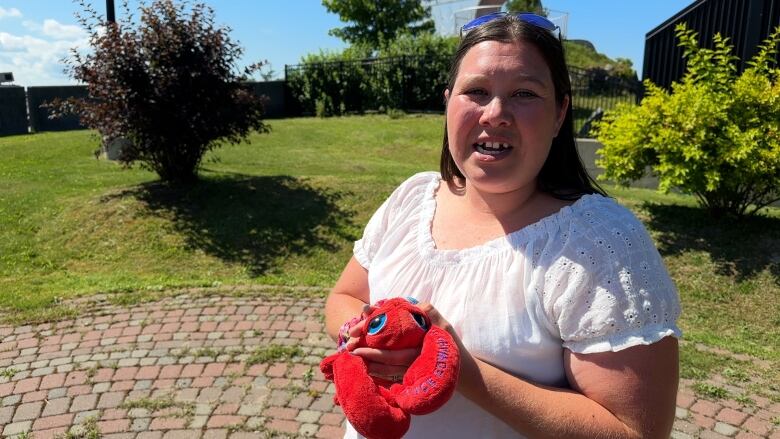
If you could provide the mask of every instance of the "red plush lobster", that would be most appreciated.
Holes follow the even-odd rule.
[[[345,350],[329,356],[321,362],[320,367],[326,378],[334,382],[336,389],[335,402],[341,405],[346,417],[354,428],[365,437],[388,439],[402,437],[409,428],[411,415],[422,415],[430,413],[442,406],[453,394],[457,382],[460,362],[458,348],[451,335],[440,327],[432,326],[429,318],[417,305],[414,299],[394,298],[378,302],[368,310],[365,324],[356,347],[367,347],[392,350],[421,347],[421,353],[409,367],[400,384],[369,375],[364,359]]]

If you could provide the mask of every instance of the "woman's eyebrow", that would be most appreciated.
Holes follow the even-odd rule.
[[[520,83],[521,82],[530,82],[534,83],[543,88],[548,88],[548,84],[543,80],[535,75],[523,73],[516,75],[512,78],[514,82]],[[465,84],[471,84],[475,82],[479,82],[483,80],[489,79],[492,75],[478,74],[464,74],[462,79]]]
[[[538,84],[538,85],[546,88],[548,85],[547,83],[537,76],[533,75],[524,74],[520,74],[515,77],[515,79],[519,82],[532,82]]]

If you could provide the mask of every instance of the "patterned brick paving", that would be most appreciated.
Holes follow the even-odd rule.
[[[0,326],[0,437],[56,438],[69,432],[77,436],[99,431],[100,437],[114,439],[234,439],[276,437],[340,438],[343,434],[343,413],[332,402],[333,386],[322,377],[317,366],[322,357],[331,352],[333,343],[325,336],[320,314],[325,301],[318,298],[284,298],[276,296],[231,297],[202,297],[184,295],[126,308],[99,302],[97,310],[77,319],[38,325]],[[713,401],[697,397],[690,388],[692,383],[683,381],[678,397],[677,418],[672,438],[780,438],[780,403],[754,396],[755,405],[745,406],[730,400]],[[264,363],[256,352],[273,345],[287,347],[276,351],[296,352],[292,358],[273,358]]]

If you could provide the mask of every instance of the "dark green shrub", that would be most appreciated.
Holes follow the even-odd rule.
[[[367,52],[359,49],[351,48],[341,52],[322,52],[305,56],[298,68],[287,70],[287,85],[291,94],[297,101],[303,114],[316,114],[320,116],[341,115],[347,113],[362,113],[364,107],[374,101],[366,74],[361,61],[365,56]]]
[[[354,46],[340,53],[322,52],[305,56],[301,65],[287,71],[287,82],[291,95],[299,104],[303,114],[338,115],[349,113],[361,113],[368,110],[385,111],[389,109],[420,110],[443,110],[443,96],[450,60],[457,44],[457,39],[438,36],[431,34],[424,34],[417,36],[403,35],[375,53],[368,49]]]

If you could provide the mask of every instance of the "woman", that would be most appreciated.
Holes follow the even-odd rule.
[[[326,327],[332,337],[359,331],[341,324],[359,314],[364,304],[395,296],[411,296],[421,301],[434,323],[450,331],[461,349],[461,373],[456,393],[444,407],[430,415],[414,417],[407,437],[441,437],[668,438],[673,423],[678,376],[678,296],[657,252],[640,222],[627,210],[603,195],[588,177],[577,154],[573,138],[570,84],[561,42],[546,19],[529,14],[492,16],[468,26],[452,64],[445,98],[447,102],[441,173],[419,173],[400,185],[372,217],[326,304]],[[413,351],[378,351],[362,348],[352,351],[368,360],[371,374],[397,380],[417,353]],[[358,437],[348,424],[346,437]]]

